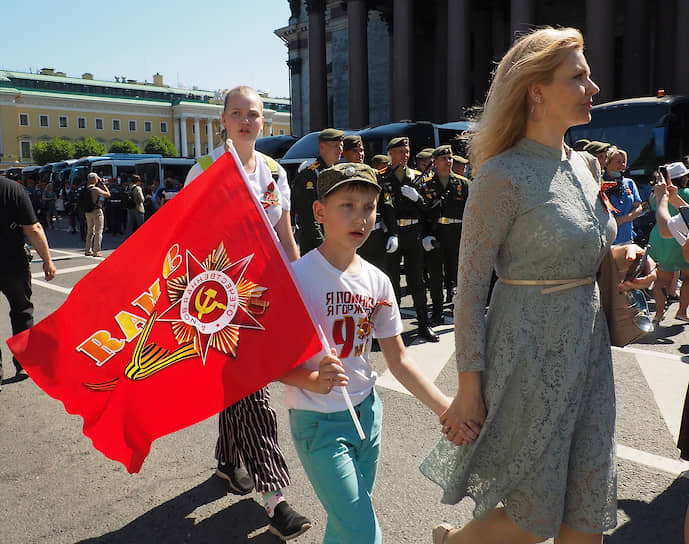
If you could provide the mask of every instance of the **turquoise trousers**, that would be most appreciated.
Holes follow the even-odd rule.
[[[294,443],[302,464],[327,514],[327,523],[323,544],[379,544],[383,541],[380,529],[372,504],[371,496],[376,474],[380,450],[382,414],[382,404],[374,389],[369,396],[355,408],[366,437],[364,441],[360,439],[348,411],[329,413],[290,409],[290,425]]]

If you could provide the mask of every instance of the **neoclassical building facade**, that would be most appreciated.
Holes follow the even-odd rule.
[[[151,84],[129,80],[105,81],[94,80],[91,74],[84,74],[79,79],[51,69],[43,69],[40,74],[6,71],[0,71],[0,169],[33,164],[31,150],[34,143],[49,140],[55,137],[75,141],[90,136],[108,147],[114,140],[131,140],[141,151],[152,136],[164,136],[173,142],[181,157],[198,157],[219,144],[220,118],[223,106],[223,92],[173,88],[164,84],[162,75],[156,73]],[[264,135],[291,133],[289,99],[264,96]]]
[[[288,25],[274,31],[287,45],[290,74],[293,134],[299,135],[328,126],[357,129],[365,126],[406,119],[442,122],[460,119],[472,107],[483,102],[495,64],[508,48],[517,33],[536,26],[573,26],[582,30],[586,41],[586,52],[595,82],[602,88],[596,102],[655,94],[659,88],[669,94],[689,94],[689,34],[685,25],[689,20],[689,0],[463,0],[288,0],[292,11]]]

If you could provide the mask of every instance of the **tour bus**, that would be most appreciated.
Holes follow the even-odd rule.
[[[66,160],[60,161],[45,164],[39,171],[38,176],[38,182],[46,184],[52,182],[54,185],[56,190],[60,189],[63,185],[59,182],[57,174],[64,169],[70,167],[76,162],[76,159],[70,159]]]
[[[163,157],[159,154],[113,154],[95,161],[91,165],[92,171],[99,175],[99,177],[112,179],[119,178],[121,182],[128,181],[135,172],[135,163],[141,159],[159,159]]]
[[[88,173],[94,171],[93,165],[98,161],[119,160],[127,160],[131,162],[142,158],[161,157],[159,154],[137,154],[115,153],[109,153],[99,156],[89,156],[78,159],[72,166],[69,178],[70,182],[78,186],[82,184],[86,181]],[[98,164],[101,168],[99,175],[102,177],[117,177],[117,167],[109,168],[114,165],[105,162]],[[133,171],[127,175],[132,175]]]
[[[40,166],[30,166],[23,168],[21,175],[22,182],[25,184],[29,179],[33,180],[37,185],[38,181],[38,174],[41,168]]]
[[[183,185],[188,172],[195,163],[195,159],[177,157],[171,158],[158,157],[141,159],[134,162],[135,171],[142,179],[145,184],[153,184],[157,181],[164,185],[166,179],[171,179],[177,183]]]
[[[639,184],[648,184],[658,166],[665,163],[681,161],[683,157],[689,154],[689,97],[681,96],[666,96],[659,90],[657,97],[642,97],[610,102],[594,106],[591,110],[591,120],[590,124],[573,127],[567,132],[566,141],[570,145],[582,138],[610,143],[626,151],[628,155],[627,174]]]

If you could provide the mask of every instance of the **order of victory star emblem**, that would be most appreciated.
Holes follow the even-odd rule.
[[[224,246],[221,242],[202,263],[187,249],[186,256],[186,274],[166,280],[171,306],[161,314],[157,321],[171,322],[174,336],[179,344],[193,343],[204,364],[209,348],[236,357],[239,340],[240,329],[265,329],[254,316],[264,314],[269,302],[263,299],[266,288],[258,285],[245,276],[253,254],[232,263],[229,259]]]

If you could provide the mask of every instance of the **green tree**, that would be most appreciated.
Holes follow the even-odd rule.
[[[164,157],[177,157],[177,150],[172,142],[166,136],[159,137],[154,135],[146,144],[144,148],[144,153],[155,154],[160,154]]]
[[[56,162],[72,158],[74,155],[75,149],[74,145],[70,142],[57,137],[47,142],[39,142],[33,145],[32,150],[33,160],[39,165],[43,165],[50,162]]]
[[[137,146],[132,142],[128,140],[118,141],[117,140],[112,142],[109,151],[111,153],[121,153],[140,154],[141,152]]]
[[[74,143],[75,149],[74,158],[79,158],[87,156],[99,156],[106,153],[106,147],[91,137],[87,137]]]

